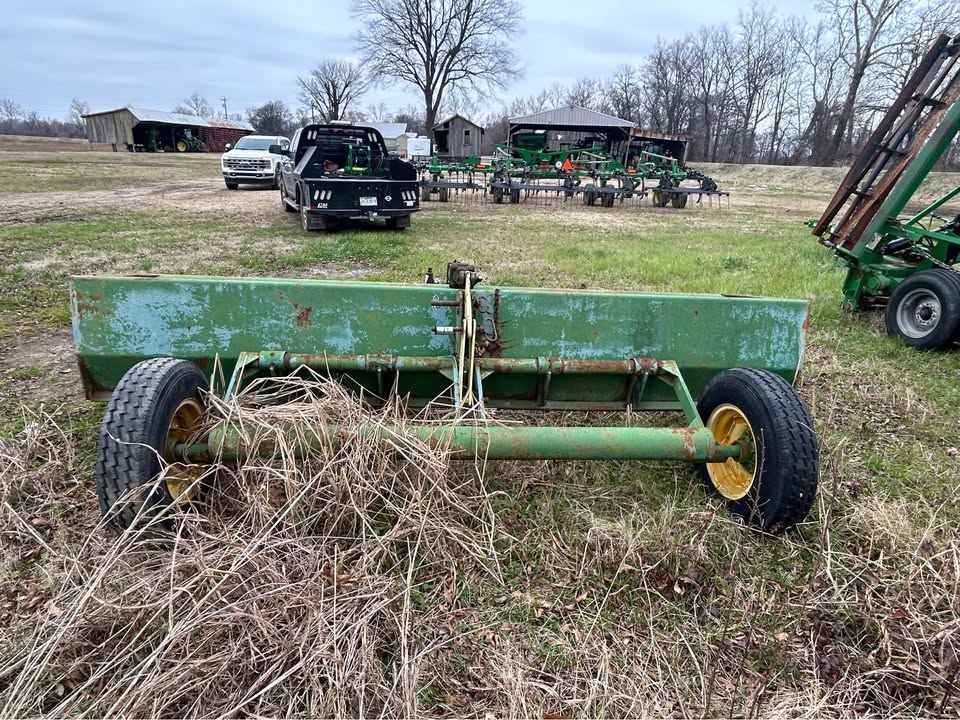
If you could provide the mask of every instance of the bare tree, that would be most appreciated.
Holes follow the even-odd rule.
[[[564,99],[564,104],[591,109],[596,109],[601,98],[602,88],[596,79],[583,77],[577,80],[574,85],[567,90]]]
[[[190,97],[183,100],[182,104],[175,107],[172,112],[198,116],[204,118],[213,116],[213,112],[207,100],[197,92],[193,92]]]
[[[254,127],[257,133],[267,135],[287,135],[290,131],[293,124],[293,116],[288,107],[280,100],[267,101],[263,105],[247,108],[247,119]]]
[[[371,73],[381,81],[398,81],[414,85],[423,95],[426,131],[431,138],[438,114],[449,93],[459,90],[481,91],[505,87],[508,81],[519,74],[519,62],[506,40],[517,34],[521,13],[517,0],[354,0],[354,10],[362,22],[362,31],[356,38]]]
[[[0,101],[0,119],[7,121],[13,121],[22,117],[24,113],[23,109],[15,102],[11,99],[7,98],[2,98]]]
[[[867,73],[875,64],[898,54],[902,49],[904,42],[903,29],[910,25],[910,19],[903,16],[911,9],[909,0],[828,0],[826,8],[831,17],[832,24],[838,34],[850,38],[842,57],[849,71],[849,79],[846,93],[829,150],[834,157],[838,156],[845,137],[849,141],[852,137],[858,96]]]
[[[406,123],[408,132],[414,132],[420,135],[426,134],[426,126],[423,114],[416,106],[411,105],[399,112],[393,117],[393,122],[402,123]]]
[[[758,125],[766,119],[769,111],[771,83],[778,73],[777,53],[781,38],[778,24],[772,10],[759,5],[753,0],[748,10],[740,13],[738,21],[738,39],[735,50],[739,63],[739,103],[741,110],[741,125],[738,135],[739,140],[737,157],[740,162],[748,162],[754,155]]]
[[[359,66],[344,60],[324,60],[315,67],[306,78],[297,77],[300,88],[300,99],[307,107],[311,108],[316,119],[324,121],[342,120],[357,102],[369,86],[368,78]]]
[[[384,102],[378,102],[380,103],[368,105],[367,114],[372,122],[386,122],[389,112],[388,108]]]
[[[601,109],[610,114],[640,124],[641,116],[639,97],[640,92],[636,67],[624,64],[617,68],[614,74],[607,82],[603,89],[603,98],[601,104]]]
[[[81,126],[83,125],[85,121],[83,116],[90,112],[89,104],[87,102],[74,98],[73,98],[70,104],[67,116],[68,122]]]
[[[666,44],[659,40],[644,69],[645,83],[643,90],[644,110],[652,129],[660,132],[681,133],[689,123],[691,105],[690,88],[691,71],[693,60],[689,45],[682,39]]]

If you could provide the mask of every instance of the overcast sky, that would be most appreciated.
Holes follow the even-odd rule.
[[[237,112],[273,98],[297,105],[296,75],[305,73],[321,58],[356,57],[351,36],[358,26],[350,14],[350,0],[291,0],[284,2],[168,0],[156,4],[123,0],[3,0],[0,16],[0,95],[47,116],[63,117],[73,96],[87,101],[93,111],[131,105],[167,111],[197,90],[219,111],[223,96],[230,112]],[[750,0],[637,0],[622,4],[576,0],[519,0],[524,8],[523,31],[516,44],[525,71],[522,79],[491,103],[491,109],[512,96],[525,95],[557,82],[568,84],[580,77],[609,75],[619,63],[638,63],[653,46],[658,35],[669,39],[705,24],[736,21],[738,10]],[[420,99],[411,91],[396,87],[371,90],[361,101],[362,108],[383,100],[393,111]],[[768,3],[784,15],[812,13],[813,0],[780,0]]]

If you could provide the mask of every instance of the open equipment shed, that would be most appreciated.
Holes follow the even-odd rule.
[[[131,107],[125,107],[85,115],[87,139],[94,145],[111,145],[115,151],[122,149],[133,151],[165,151],[186,152],[191,151],[224,152],[226,143],[235,144],[241,137],[253,133],[254,127],[247,122],[216,118],[208,119],[193,115]]]
[[[514,144],[516,135],[540,132],[546,134],[544,150],[562,150],[577,147],[589,147],[597,142],[606,143],[611,154],[624,157],[634,124],[627,120],[577,106],[570,106],[548,110],[509,119],[509,132],[510,144]]]
[[[681,167],[685,166],[686,162],[687,146],[694,138],[685,135],[664,133],[640,128],[634,128],[631,135],[630,150],[631,157],[642,152],[649,152],[675,158]]]

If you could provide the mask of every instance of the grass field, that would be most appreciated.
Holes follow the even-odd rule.
[[[145,714],[306,714],[409,713],[562,717],[609,715],[742,716],[960,715],[960,621],[960,433],[960,352],[920,354],[885,337],[880,313],[848,317],[837,308],[843,272],[802,223],[817,216],[842,175],[842,170],[717,165],[707,170],[732,196],[730,208],[603,210],[429,203],[406,233],[360,230],[306,235],[270,191],[226,191],[217,177],[217,158],[87,153],[0,153],[0,472],[2,553],[0,575],[0,707],[14,714],[102,714],[110,707],[89,667],[50,664],[23,685],[25,651],[59,621],[58,593],[110,539],[100,528],[91,473],[101,405],[83,400],[71,353],[67,283],[71,274],[145,272],[341,277],[418,282],[426,269],[459,257],[479,263],[493,284],[770,295],[805,298],[813,303],[809,345],[799,389],[814,414],[821,443],[821,487],[816,509],[807,522],[782,538],[761,537],[738,526],[698,486],[689,468],[611,463],[493,465],[486,470],[498,535],[492,567],[461,558],[418,583],[410,617],[430,620],[413,634],[416,663],[385,648],[368,662],[390,678],[386,695],[348,677],[337,687],[338,705],[316,704],[295,692],[272,704],[231,706],[189,687],[181,703],[136,706]],[[933,175],[916,203],[958,182],[956,174]],[[129,617],[118,610],[110,621],[114,630]]]

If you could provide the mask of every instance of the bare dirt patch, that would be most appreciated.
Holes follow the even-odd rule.
[[[26,405],[30,406],[42,404],[55,406],[83,399],[81,379],[76,365],[71,331],[67,328],[49,332],[18,337],[6,342],[0,355],[0,399],[0,404]]]

